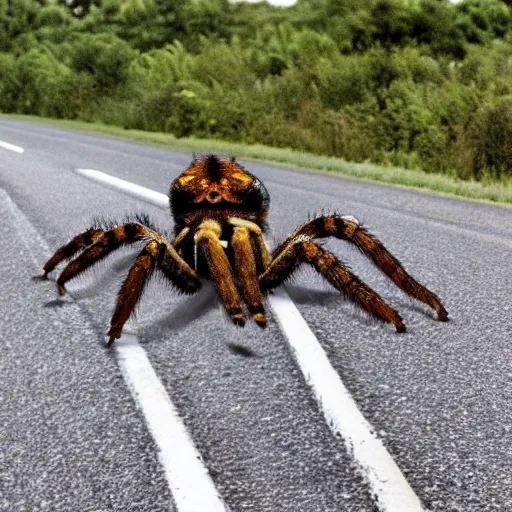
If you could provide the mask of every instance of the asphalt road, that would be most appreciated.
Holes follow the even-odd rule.
[[[312,215],[326,209],[354,216],[367,225],[417,278],[440,296],[452,318],[447,324],[435,321],[431,312],[408,299],[346,243],[330,241],[326,244],[402,313],[409,332],[398,336],[391,327],[373,322],[341,298],[310,270],[301,272],[288,291],[329,356],[330,361],[428,511],[512,511],[512,295],[512,209],[459,200],[245,161],[246,167],[264,181],[271,195],[270,240],[275,244]],[[70,286],[77,300],[56,301],[54,283],[33,280],[46,256],[38,257],[37,233],[52,250],[88,225],[93,216],[121,218],[128,212],[146,211],[166,230],[173,225],[168,212],[76,175],[76,168],[93,168],[166,194],[169,184],[189,163],[192,155],[101,137],[0,118],[0,140],[25,148],[23,155],[0,148],[1,281],[0,316],[0,511],[167,511],[175,509],[152,436],[124,381],[112,352],[103,346],[110,316],[127,263],[116,257]],[[156,280],[147,292],[137,313],[137,336],[190,433],[221,496],[232,511],[373,512],[377,505],[345,445],[332,435],[275,322],[263,332],[252,325],[242,331],[229,324],[209,290],[194,298],[182,298]],[[34,234],[20,219],[22,214],[35,230]]]

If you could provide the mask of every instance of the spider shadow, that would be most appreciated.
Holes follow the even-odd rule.
[[[314,305],[327,306],[342,302],[350,302],[342,295],[336,291],[313,289],[298,285],[288,284],[286,289],[290,297],[295,303],[305,305]],[[416,313],[431,320],[438,321],[437,314],[427,306],[413,299],[406,296],[401,296],[392,306],[398,310],[401,314],[407,312]],[[354,307],[352,314],[371,322],[372,317],[358,308]],[[453,321],[451,315],[448,320]]]
[[[212,284],[208,282],[203,282],[203,291],[198,294],[188,298],[183,301],[169,313],[148,324],[139,327],[139,332],[143,333],[143,339],[155,339],[162,335],[162,331],[177,331],[187,327],[193,322],[203,317],[213,310],[219,310],[219,303],[216,291]],[[247,358],[260,357],[255,351],[239,343],[230,341],[223,341],[230,352],[235,355]],[[141,340],[141,344],[148,343]]]
[[[63,307],[71,303],[69,300],[66,300],[62,298],[57,298],[55,299],[47,302],[43,304],[44,309],[45,308],[58,308]]]
[[[35,275],[30,278],[32,280],[30,281],[38,282],[42,282],[49,281],[49,279],[46,274],[38,274],[40,275]]]
[[[132,246],[130,249],[119,255],[114,254],[90,268],[84,274],[84,276],[79,275],[76,282],[80,287],[70,287],[70,291],[76,300],[94,297],[103,293],[108,289],[112,287],[119,288],[124,277],[125,277],[136,258],[137,252]]]
[[[207,283],[201,292],[182,301],[168,313],[149,324],[141,326],[140,329],[144,333],[144,337],[153,338],[158,336],[162,330],[178,331],[186,327],[196,320],[204,316],[209,312],[218,308],[218,302],[214,288]]]
[[[254,357],[258,358],[262,357],[251,349],[243,345],[237,343],[227,342],[226,345],[229,350],[235,355],[247,358],[251,358]]]
[[[409,311],[421,314],[421,315],[437,322],[438,318],[434,310],[423,304],[411,298],[405,297],[397,301],[397,309],[400,311]],[[453,321],[453,319],[449,313],[448,319],[449,323]]]
[[[61,297],[55,299],[47,302],[43,304],[43,307],[48,308],[52,308],[63,307],[70,302]],[[31,281],[36,282],[53,282],[46,274],[37,275],[30,277]]]
[[[335,290],[321,290],[288,283],[286,286],[286,290],[291,299],[297,304],[310,305],[319,305],[323,306],[335,303],[340,301],[345,302],[346,301],[345,297]]]

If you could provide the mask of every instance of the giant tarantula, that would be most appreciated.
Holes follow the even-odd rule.
[[[259,326],[266,327],[267,321],[262,297],[281,284],[303,263],[308,263],[339,291],[374,317],[393,324],[398,332],[405,332],[406,328],[400,315],[375,292],[348,269],[338,258],[315,242],[317,238],[334,237],[351,242],[400,288],[406,293],[432,307],[441,321],[448,320],[447,311],[435,295],[409,275],[397,259],[372,235],[351,216],[332,215],[315,218],[295,231],[270,254],[263,237],[269,205],[269,195],[263,183],[233,159],[223,160],[213,154],[202,158],[195,158],[190,165],[171,185],[169,195],[171,209],[175,222],[175,237],[171,242],[142,221],[120,224],[108,229],[95,226],[78,235],[58,250],[44,265],[45,276],[64,260],[81,253],[66,266],[57,279],[58,292],[65,294],[65,284],[121,246],[143,240],[145,245],[133,264],[121,288],[111,321],[109,345],[121,336],[122,329],[140,298],[149,278],[156,268],[181,292],[192,295],[202,287],[200,277],[212,280],[220,301],[233,323],[244,327],[247,311]]]

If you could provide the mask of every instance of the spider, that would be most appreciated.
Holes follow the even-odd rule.
[[[65,294],[65,284],[121,246],[143,240],[145,246],[137,257],[120,289],[109,332],[109,346],[121,336],[123,327],[135,308],[151,275],[157,270],[180,291],[186,294],[195,294],[201,287],[201,278],[210,279],[215,286],[220,302],[233,323],[244,327],[247,312],[260,327],[267,326],[263,297],[288,279],[303,262],[309,264],[340,292],[376,319],[393,324],[398,332],[405,332],[406,328],[401,316],[333,254],[314,241],[319,238],[335,237],[353,244],[401,289],[410,296],[425,303],[435,310],[439,320],[446,321],[449,316],[437,296],[410,276],[395,257],[353,217],[336,215],[321,216],[302,225],[270,254],[264,240],[269,204],[269,195],[264,184],[234,159],[226,160],[212,154],[199,158],[195,157],[187,169],[171,183],[169,194],[171,212],[174,219],[174,239],[170,241],[155,230],[147,217],[141,216],[124,223],[108,226],[96,224],[57,250],[44,266],[44,278],[62,261],[75,257],[62,271],[56,281],[59,294]]]

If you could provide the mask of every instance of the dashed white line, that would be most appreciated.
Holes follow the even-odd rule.
[[[342,437],[346,446],[366,479],[376,499],[379,509],[384,512],[425,512],[421,502],[388,452],[358,408],[355,402],[332,366],[320,344],[304,319],[284,289],[280,289],[277,293],[269,298],[270,304],[294,356],[308,384],[312,389],[331,430]],[[140,199],[144,199],[157,206],[167,208],[169,203],[166,195],[109,175],[99,171],[80,169],[80,174],[99,182],[107,184]]]
[[[149,361],[145,351],[140,345],[136,337],[126,324],[124,335],[116,342],[115,349],[118,363],[126,383],[145,418],[149,429],[159,450],[159,458],[162,465],[178,512],[229,512],[227,505],[223,503],[196,448],[176,410]],[[52,253],[46,243],[5,191],[0,188],[0,200],[5,201],[21,238],[25,243],[35,265],[39,270]]]
[[[96,170],[88,169],[76,169],[76,172],[95,181],[103,183],[137,198],[142,199],[158,206],[169,207],[169,199],[163,194],[118,178]]]
[[[0,147],[17,153],[21,154],[25,151],[24,150],[22,147],[18,146],[2,141],[0,141]]]

